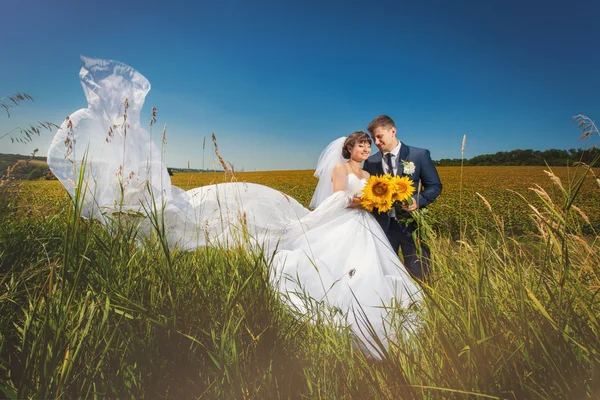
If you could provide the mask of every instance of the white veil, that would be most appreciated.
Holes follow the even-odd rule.
[[[347,137],[341,137],[331,142],[322,152],[318,160],[314,176],[318,178],[319,180],[311,201],[310,207],[315,208],[325,199],[333,193],[333,187],[332,176],[333,170],[336,164],[346,161],[342,155],[342,148]]]
[[[150,134],[140,122],[140,114],[147,94],[150,90],[150,83],[143,75],[129,66],[116,61],[81,57],[83,65],[80,71],[80,78],[89,106],[72,113],[57,131],[48,152],[48,165],[72,197],[76,196],[78,179],[82,174],[83,183],[80,194],[84,200],[82,204],[82,217],[95,217],[105,222],[105,215],[117,211],[142,211],[151,204],[163,204],[182,191],[171,185],[168,172],[161,158],[161,151],[154,143]]]

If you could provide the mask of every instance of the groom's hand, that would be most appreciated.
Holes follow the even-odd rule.
[[[417,209],[418,207],[418,205],[416,200],[413,196],[410,206],[409,204],[403,204],[402,207],[405,211],[413,211]]]

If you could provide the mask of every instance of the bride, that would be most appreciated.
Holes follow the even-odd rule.
[[[145,215],[140,224],[140,233],[151,236],[153,221],[163,221],[165,235],[170,246],[190,250],[206,246],[243,247],[262,250],[270,258],[272,283],[289,305],[301,314],[312,316],[327,314],[334,322],[350,326],[360,346],[373,357],[380,358],[391,336],[409,336],[418,324],[414,319],[404,320],[396,334],[391,327],[389,310],[406,310],[422,295],[398,259],[379,224],[371,214],[360,207],[359,197],[369,175],[359,166],[370,154],[371,137],[361,131],[335,140],[321,153],[315,174],[319,179],[309,210],[285,194],[265,186],[249,183],[234,182],[200,187],[186,192],[171,184],[161,152],[140,123],[140,113],[150,85],[147,79],[130,67],[119,62],[82,57],[81,81],[89,106],[70,115],[56,133],[48,153],[48,165],[73,198],[81,201],[82,216],[98,219],[109,226],[114,213],[132,213]]]

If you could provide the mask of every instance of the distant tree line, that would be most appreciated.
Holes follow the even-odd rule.
[[[469,159],[464,160],[464,166],[542,166],[546,165],[555,166],[563,166],[570,165],[576,162],[581,162],[589,163],[596,158],[600,156],[600,149],[596,148],[586,150],[582,149],[571,149],[567,150],[551,149],[543,151],[528,149],[520,149],[504,152],[498,152],[494,154],[489,154],[479,155]],[[433,162],[439,166],[461,166],[461,159],[441,159]]]
[[[21,155],[9,154],[0,154],[0,177],[7,177],[8,170],[9,166],[12,170],[10,175],[10,179],[17,180],[35,180],[43,178],[46,179],[55,179],[55,178],[46,163],[46,157],[41,157],[37,156],[33,157],[29,157]]]

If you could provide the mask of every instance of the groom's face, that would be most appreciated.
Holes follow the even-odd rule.
[[[396,134],[396,128],[392,127],[378,126],[373,132],[372,136],[374,143],[379,149],[382,152],[388,152],[392,150],[396,147],[397,143]]]

